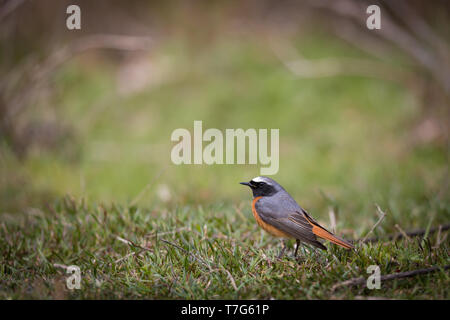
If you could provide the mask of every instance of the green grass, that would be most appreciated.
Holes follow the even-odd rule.
[[[170,209],[129,207],[89,204],[84,201],[65,197],[47,209],[32,212],[18,220],[9,220],[4,216],[0,228],[1,267],[0,272],[1,283],[0,298],[39,298],[108,299],[112,298],[217,299],[351,299],[359,296],[404,299],[449,299],[449,272],[441,271],[408,279],[383,282],[380,290],[357,287],[346,287],[332,291],[333,285],[354,277],[368,277],[366,270],[369,265],[379,265],[382,274],[450,264],[448,240],[436,247],[436,234],[431,235],[420,245],[422,238],[370,244],[358,244],[352,252],[330,245],[327,252],[300,249],[298,261],[292,257],[292,250],[281,260],[277,259],[279,243],[257,227],[247,205],[240,208],[227,204],[199,207],[186,206]],[[54,264],[79,266],[82,274],[81,289],[71,291],[65,288],[66,271]],[[130,240],[132,245],[123,242],[119,238]],[[340,223],[344,229],[349,227],[347,223]]]
[[[293,77],[274,56],[273,52],[254,41],[231,39],[217,42],[206,49],[191,52],[181,45],[165,44],[148,58],[157,66],[169,64],[159,72],[166,74],[143,90],[129,95],[119,95],[116,83],[117,67],[110,62],[90,57],[73,61],[60,70],[55,80],[57,90],[52,102],[62,122],[71,125],[75,139],[62,148],[51,152],[35,151],[19,166],[7,157],[1,159],[1,174],[8,177],[11,172],[18,172],[29,181],[29,189],[61,196],[67,193],[94,200],[128,202],[159,174],[165,172],[158,181],[167,185],[171,191],[190,203],[200,203],[244,199],[234,183],[259,175],[259,165],[176,166],[170,162],[170,151],[174,144],[170,140],[171,132],[179,127],[192,130],[194,120],[202,120],[204,129],[215,128],[222,130],[229,128],[280,128],[280,169],[275,178],[281,180],[288,189],[301,195],[303,204],[321,189],[338,196],[346,192],[355,198],[383,197],[391,193],[389,180],[402,188],[436,190],[442,182],[447,162],[446,151],[441,147],[433,147],[425,152],[411,145],[408,128],[422,112],[407,89],[385,81],[355,77],[339,77],[316,79],[301,79]],[[348,50],[346,46],[326,45],[328,39],[316,38],[316,45],[310,40],[302,47],[309,55],[344,56]],[[148,205],[153,204],[153,198],[144,197],[139,204]],[[2,203],[3,211],[9,211],[7,196]],[[211,183],[220,180],[222,185],[211,188]]]
[[[422,238],[357,246],[353,253],[330,246],[327,252],[302,250],[299,262],[289,256],[277,261],[279,243],[257,227],[250,212],[251,191],[237,184],[260,174],[258,165],[175,166],[170,160],[170,134],[177,128],[192,128],[194,120],[203,120],[203,128],[280,128],[280,171],[274,177],[320,222],[329,227],[328,209],[333,205],[337,213],[337,232],[350,240],[364,237],[377,220],[375,202],[388,214],[375,233],[380,236],[397,231],[396,224],[405,230],[450,222],[450,199],[447,193],[448,152],[445,146],[417,144],[409,135],[422,110],[410,91],[396,84],[380,80],[344,76],[316,79],[298,79],[288,72],[259,38],[231,36],[226,39],[218,38],[200,49],[192,48],[176,37],[156,47],[148,59],[157,69],[152,69],[159,77],[141,91],[126,95],[119,94],[117,63],[100,55],[85,55],[64,65],[54,79],[55,91],[49,105],[35,105],[36,117],[47,115],[48,107],[73,129],[73,140],[55,151],[34,149],[25,160],[18,161],[6,145],[0,144],[0,298],[254,298],[299,299],[354,298],[358,296],[379,296],[389,298],[449,298],[449,272],[438,272],[413,278],[383,283],[380,290],[345,288],[332,292],[333,284],[355,277],[366,276],[366,267],[379,264],[382,274],[449,264],[449,239],[436,246],[437,235],[433,234],[420,246]],[[343,44],[319,34],[293,41],[307,58],[362,56]],[[82,290],[65,290],[65,271],[53,264],[80,266],[82,273]],[[143,251],[116,238],[126,239],[149,249]],[[168,200],[158,194],[161,189],[169,191]]]

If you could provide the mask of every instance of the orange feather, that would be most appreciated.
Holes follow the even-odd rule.
[[[272,235],[277,237],[286,238],[290,238],[292,237],[282,231],[264,222],[260,217],[256,210],[255,205],[257,201],[261,198],[263,197],[259,196],[259,197],[255,197],[252,203],[252,212],[254,217],[255,217],[257,224],[267,232]]]
[[[329,232],[319,227],[314,225],[312,229],[312,232],[317,236],[324,239],[328,240],[333,243],[347,249],[352,249],[353,245],[338,238]]]
[[[322,227],[311,221],[307,214],[304,214],[304,216],[308,222],[312,225],[312,232],[317,236],[324,239],[328,240],[333,243],[347,249],[351,249],[355,247],[351,244],[341,239],[340,239]]]

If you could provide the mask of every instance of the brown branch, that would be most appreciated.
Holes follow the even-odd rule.
[[[28,78],[27,82],[21,90],[17,90],[17,94],[9,99],[11,107],[7,111],[4,121],[16,115],[26,107],[31,95],[35,93],[43,83],[47,82],[50,75],[61,65],[74,57],[87,51],[99,49],[109,49],[125,51],[138,51],[150,49],[153,42],[151,38],[143,36],[133,36],[109,34],[97,34],[83,37],[72,42],[56,50],[45,59],[42,63],[38,63],[30,67],[28,61],[24,64],[29,67],[22,71],[21,75]],[[5,78],[15,78],[17,75],[11,74]],[[23,70],[19,66],[17,70]],[[13,73],[18,71],[12,70]]]
[[[380,281],[387,281],[391,280],[404,278],[411,277],[418,275],[426,274],[440,270],[446,270],[450,269],[450,264],[442,267],[440,266],[431,267],[431,268],[420,269],[409,271],[384,275],[380,276]],[[367,279],[363,277],[358,277],[360,278],[355,278],[338,283],[334,285],[331,289],[332,292],[339,288],[348,286],[363,285],[367,284]]]
[[[442,53],[440,54],[446,55],[450,52],[446,42],[437,34],[419,13],[414,10],[412,6],[408,5],[406,1],[385,1],[384,3],[394,11],[397,18],[401,19],[405,23],[415,36],[420,37],[421,41],[429,43],[436,51]]]
[[[403,238],[406,236],[411,237],[424,235],[426,233],[426,229],[416,229],[416,230],[405,232],[404,231],[405,235],[401,232],[389,235],[383,238],[375,237],[360,240],[363,244],[364,243],[376,242],[382,239],[385,240],[395,240]],[[450,229],[450,223],[442,225],[440,225],[429,229],[428,234],[436,232],[441,228],[441,232],[445,231]]]
[[[11,1],[7,1],[4,5],[0,7],[0,21],[1,21],[14,11],[26,1],[24,0],[9,0]]]
[[[117,235],[116,239],[130,246],[143,250],[151,252],[153,252],[152,250],[146,247],[141,246],[137,244],[136,244],[130,240],[125,239],[118,236]]]
[[[342,75],[359,76],[370,78],[377,78],[403,84],[415,76],[411,72],[405,71],[376,60],[359,58],[333,58],[307,59],[296,50],[288,41],[277,39],[269,39],[269,45],[275,55],[286,68],[289,71],[296,77],[309,78],[316,78],[342,76]]]
[[[450,81],[447,75],[445,63],[445,59],[439,59],[435,52],[428,49],[422,42],[417,39],[406,29],[397,23],[388,12],[383,11],[383,21],[382,26],[377,35],[386,40],[401,50],[414,60],[421,66],[435,79],[437,83],[443,90],[447,97],[450,90]],[[314,0],[309,0],[307,3],[313,7],[326,10],[334,13],[341,17],[349,19],[355,23],[355,26],[360,26],[365,12],[364,4],[357,1],[341,0],[343,1],[332,1],[324,0],[320,1]]]

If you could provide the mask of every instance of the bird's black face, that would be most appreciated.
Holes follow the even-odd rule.
[[[248,182],[243,182],[239,183],[248,186],[252,189],[253,195],[254,197],[263,196],[270,196],[274,194],[278,191],[277,189],[277,185],[271,183],[271,181],[259,179],[254,178],[256,179],[251,180]]]

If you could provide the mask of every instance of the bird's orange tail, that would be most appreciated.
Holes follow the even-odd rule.
[[[312,228],[312,232],[317,236],[324,239],[328,240],[333,243],[347,249],[351,249],[355,247],[354,246],[348,242],[344,240],[339,238],[319,225],[311,218],[309,216],[305,211],[304,215],[308,222],[311,224]]]
[[[312,229],[312,232],[317,236],[324,239],[328,240],[333,243],[347,249],[351,249],[355,247],[354,246],[346,241],[342,239],[340,239],[331,233],[324,229],[315,225],[314,225]]]

